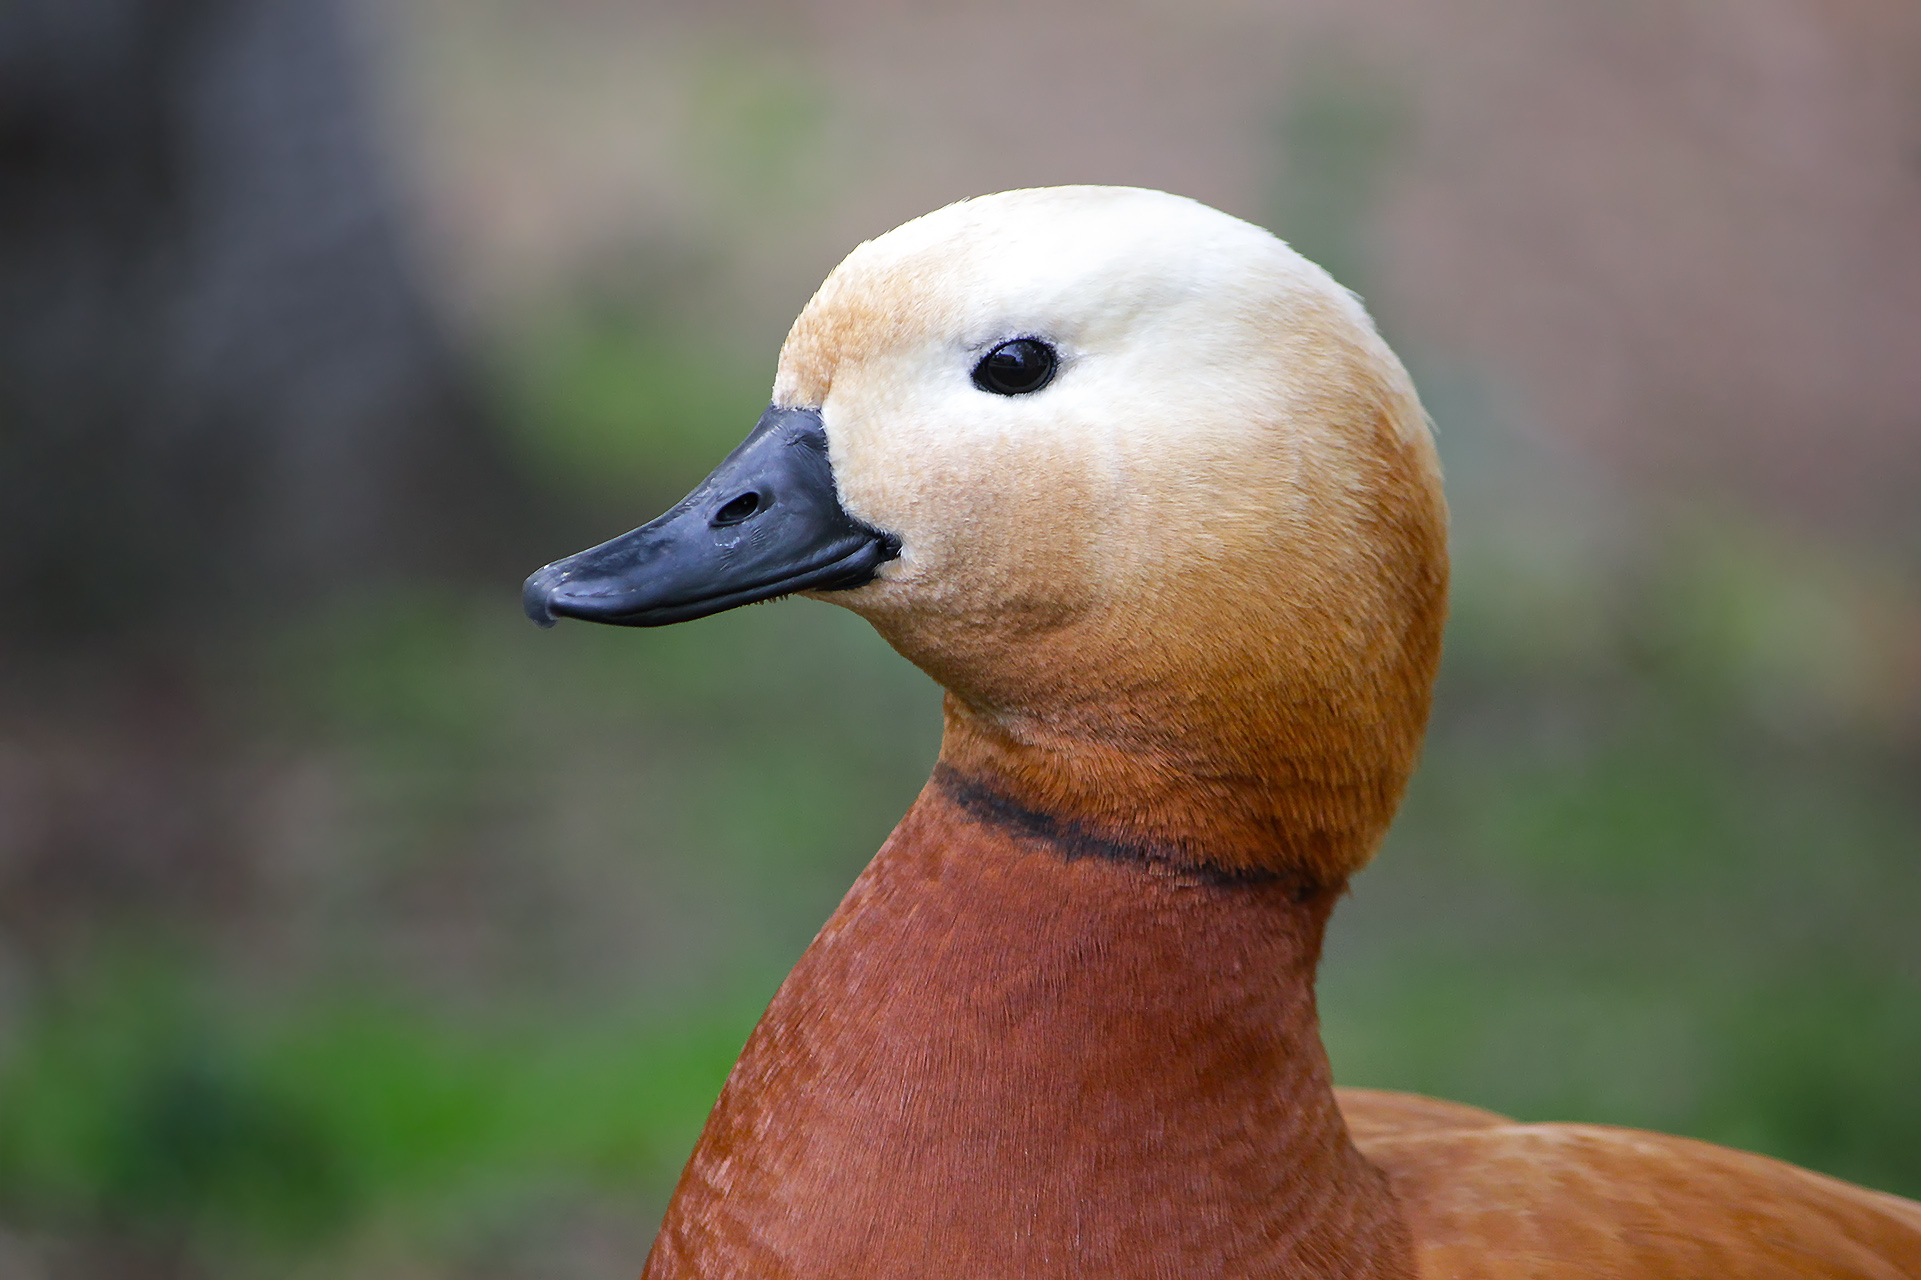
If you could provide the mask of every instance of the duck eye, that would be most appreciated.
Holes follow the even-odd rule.
[[[1006,397],[1038,391],[1050,381],[1058,367],[1058,358],[1053,348],[1046,343],[1033,338],[1020,338],[1004,342],[990,350],[975,367],[972,376],[975,385],[985,391]]]
[[[757,512],[761,505],[761,497],[756,491],[748,491],[730,500],[717,511],[711,520],[714,526],[723,526],[739,523]]]

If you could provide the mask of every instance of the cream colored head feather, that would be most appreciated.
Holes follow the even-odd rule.
[[[1234,845],[1209,856],[1339,876],[1365,860],[1384,828],[1418,748],[1436,654],[1445,586],[1444,511],[1429,430],[1407,375],[1353,295],[1269,233],[1185,198],[1135,188],[1067,187],[1009,192],[953,204],[860,246],[831,274],[794,324],[780,357],[775,404],[820,409],[842,502],[849,514],[901,538],[901,554],[868,586],[820,595],[857,611],[950,691],[949,763],[1011,775],[1027,799],[1124,836]],[[971,377],[984,353],[1013,338],[1038,338],[1059,355],[1053,380],[1031,394],[993,395]]]

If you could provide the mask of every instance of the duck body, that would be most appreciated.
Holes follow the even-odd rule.
[[[1333,1089],[1315,1022],[1311,978],[1332,897],[1280,881],[1235,881],[1191,873],[1119,849],[1077,850],[981,812],[952,774],[937,775],[793,972],[748,1044],[682,1178],[645,1277],[1111,1277],[1447,1277],[1504,1280],[1560,1275],[1767,1280],[1820,1276],[1889,1280],[1921,1274],[1921,1207],[1762,1157],[1679,1138],[1594,1125],[1520,1124],[1475,1108],[1403,1094]]]
[[[1384,834],[1420,747],[1446,608],[1446,515],[1431,437],[1409,380],[1355,298],[1267,233],[1181,198],[1130,189],[1058,188],[963,201],[862,246],[831,275],[790,332],[763,423],[696,492],[652,525],[539,571],[526,585],[529,615],[656,626],[795,591],[850,606],[947,689],[942,755],[928,786],[797,965],[745,1047],[673,1196],[646,1278],[1175,1278],[1921,1276],[1921,1206],[1750,1155],[1659,1135],[1581,1125],[1522,1125],[1459,1103],[1334,1088],[1316,1024],[1313,981],[1328,912]]]
[[[788,979],[746,1048],[681,1181],[646,1276],[930,1276],[1407,1276],[1410,1239],[1384,1179],[1346,1140],[1315,1026],[1311,978],[1331,897],[1282,880],[1224,881],[1107,850],[1066,857],[1056,844],[982,816],[955,794],[964,784],[945,770],[936,776]]]
[[[1567,1276],[1751,1280],[1833,1277],[1892,1280],[1921,1275],[1921,1206],[1751,1154],[1653,1133],[1590,1125],[1520,1124],[1478,1109],[1411,1095],[1333,1088],[1315,1019],[1312,973],[1333,896],[1291,883],[1201,876],[1122,849],[1080,850],[979,812],[952,774],[937,774],[788,979],[743,1052],[676,1191],[644,1278],[811,1276],[871,1280],[936,1276],[1396,1278],[1506,1280]]]
[[[1762,1156],[1668,1135],[1597,1125],[1510,1122],[1414,1129],[1358,1139],[1360,1152],[1388,1176],[1415,1243],[1415,1271],[1422,1280],[1523,1280],[1528,1277],[1599,1276],[1652,1280],[1793,1280],[1811,1277],[1857,1280],[1908,1280],[1921,1275],[1921,1204],[1853,1185]]]

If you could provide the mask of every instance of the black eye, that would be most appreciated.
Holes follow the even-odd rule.
[[[1030,338],[1019,338],[1002,343],[987,353],[974,368],[972,377],[976,386],[987,392],[1007,396],[1026,394],[1039,390],[1050,381],[1057,369],[1058,359],[1054,349],[1044,342]]]
[[[753,515],[760,509],[761,501],[760,495],[754,491],[748,491],[730,500],[717,511],[711,520],[714,526],[724,526],[738,523]]]

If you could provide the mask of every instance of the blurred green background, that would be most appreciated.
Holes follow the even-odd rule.
[[[1345,4],[911,6],[413,0],[355,10],[324,0],[197,6],[32,0],[0,21],[0,672],[0,1277],[586,1277],[636,1273],[683,1157],[758,1010],[923,781],[938,744],[938,691],[847,613],[790,601],[655,632],[527,625],[516,596],[525,572],[664,510],[752,426],[786,322],[852,244],[954,197],[1020,185],[1092,180],[1168,187],[1272,227],[1362,292],[1414,369],[1437,425],[1455,510],[1456,604],[1426,758],[1388,843],[1335,918],[1321,989],[1326,1036],[1342,1082],[1421,1090],[1526,1117],[1643,1125],[1758,1150],[1911,1196],[1921,1183],[1921,360],[1921,20],[1897,0],[1848,6]]]

